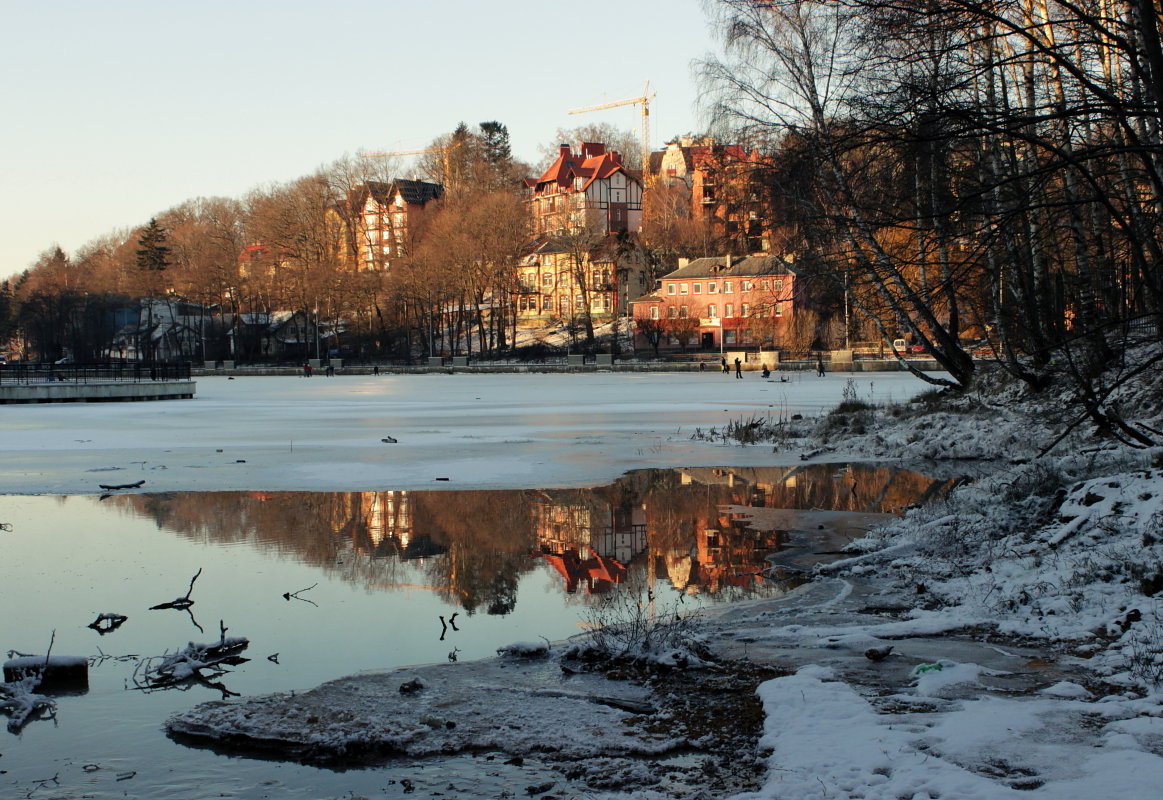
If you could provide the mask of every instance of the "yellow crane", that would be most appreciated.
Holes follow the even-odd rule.
[[[640,96],[625,99],[596,105],[568,110],[569,115],[585,113],[629,105],[641,105],[641,165],[643,182],[647,182],[649,170],[650,144],[649,135],[649,105],[656,93],[650,91],[650,83],[648,79]]]
[[[358,156],[366,158],[384,158],[398,156],[404,156],[417,155],[440,151],[444,148],[436,147],[427,147],[423,148],[401,150],[389,151],[374,151],[370,152],[364,151],[358,151]]]

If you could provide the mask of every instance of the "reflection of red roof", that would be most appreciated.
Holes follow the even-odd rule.
[[[621,582],[626,573],[625,567],[615,559],[596,555],[582,561],[575,549],[567,549],[560,555],[549,553],[541,553],[542,558],[546,561],[565,579],[566,591],[572,593],[576,591],[580,583],[584,582],[587,593],[596,594],[608,591],[610,587]]]

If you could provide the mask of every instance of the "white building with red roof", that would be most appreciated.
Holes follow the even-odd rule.
[[[526,180],[535,234],[556,235],[586,231],[599,235],[624,231],[639,231],[642,223],[642,184],[639,176],[624,166],[619,153],[607,150],[602,143],[583,142],[576,154],[568,144],[560,144],[558,156],[539,178]]]

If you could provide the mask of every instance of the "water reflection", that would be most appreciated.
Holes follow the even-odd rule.
[[[859,534],[875,514],[889,514],[947,491],[952,481],[885,466],[815,464],[794,467],[651,469],[632,472],[606,486],[586,489],[344,492],[237,492],[118,496],[105,501],[191,539],[218,544],[247,544],[281,553],[371,589],[421,588],[437,593],[466,612],[505,615],[515,609],[519,579],[543,563],[560,575],[562,591],[585,598],[606,593],[638,569],[652,583],[663,578],[678,592],[737,597],[762,584],[771,566],[768,558],[796,543],[795,531],[811,529],[843,541]],[[830,510],[827,518],[810,516],[818,509]]]

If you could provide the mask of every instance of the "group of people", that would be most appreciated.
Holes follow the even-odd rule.
[[[825,376],[826,372],[822,358],[822,354],[817,354],[817,375],[821,377]],[[742,361],[737,356],[734,360],[734,371],[737,379],[742,379]],[[721,358],[721,372],[728,375],[731,371],[725,356]],[[761,369],[761,378],[768,379],[772,371],[764,363]],[[704,365],[700,362],[700,371]]]

